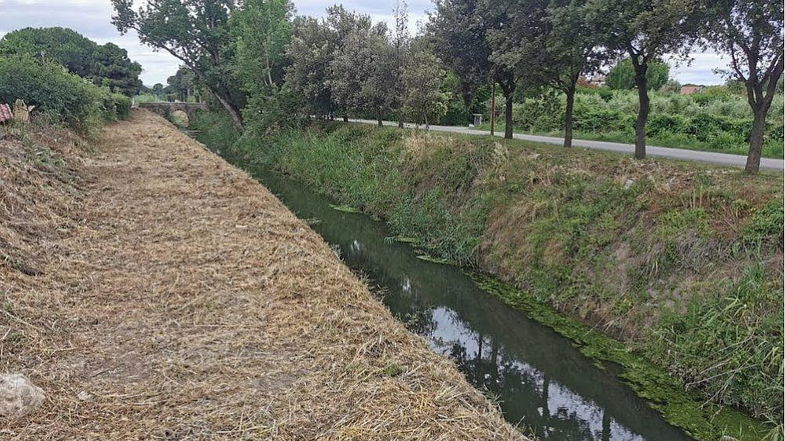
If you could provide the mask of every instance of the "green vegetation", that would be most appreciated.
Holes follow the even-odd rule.
[[[724,0],[708,4],[695,0],[672,2],[597,0],[516,0],[504,2],[478,2],[474,0],[438,1],[422,35],[409,37],[406,1],[397,1],[393,32],[383,23],[374,24],[370,16],[348,11],[341,6],[328,7],[325,18],[295,17],[291,0],[254,1],[220,0],[162,0],[134,8],[133,1],[113,0],[113,23],[122,34],[135,29],[142,42],[178,57],[230,116],[239,130],[248,122],[256,130],[274,131],[300,125],[314,117],[327,120],[354,115],[381,119],[394,116],[402,127],[404,118],[425,126],[442,118],[464,120],[479,109],[488,93],[495,98],[497,84],[504,98],[504,134],[511,140],[516,121],[541,118],[542,112],[514,111],[522,97],[544,102],[563,92],[564,102],[550,108],[553,124],[535,130],[564,130],[564,147],[571,147],[574,128],[582,135],[588,123],[605,138],[634,140],[636,159],[645,159],[647,135],[670,145],[687,142],[691,148],[737,151],[748,144],[746,172],[757,173],[763,149],[777,157],[782,138],[779,122],[769,131],[766,124],[783,70],[782,5],[764,0]],[[746,88],[748,114],[729,119],[702,112],[698,115],[665,115],[650,121],[652,90],[677,86],[668,79],[669,67],[661,61],[666,54],[684,60],[695,45],[712,46],[732,55],[728,76]],[[590,75],[616,62],[608,77],[612,89],[637,89],[634,106],[595,112],[602,121],[587,121],[586,111],[575,118],[576,94],[581,75]],[[159,84],[151,92],[161,97],[164,87]]]
[[[664,92],[651,92],[651,112],[647,126],[647,139],[654,145],[738,154],[746,154],[753,117],[745,97],[734,92],[727,86],[713,86],[701,93],[686,95]],[[638,103],[635,91],[585,88],[579,88],[575,98],[574,121],[574,133],[576,138],[631,143],[635,137],[634,126]],[[513,106],[513,118],[516,131],[551,136],[561,136],[566,98],[564,94],[548,94],[540,97],[526,98]],[[763,157],[783,158],[783,96],[779,95],[773,102],[765,131],[766,140],[763,146]],[[489,123],[481,127],[488,129]]]
[[[71,73],[89,80],[95,85],[108,88],[110,91],[131,96],[137,93],[142,85],[139,75],[143,72],[141,65],[130,60],[125,50],[112,43],[100,45],[72,30],[58,27],[51,28],[27,28],[7,33],[0,41],[0,55],[22,55],[52,61],[66,67]]]
[[[782,336],[782,210],[781,177],[768,175],[748,176],[728,170],[659,162],[638,163],[612,154],[567,150],[523,142],[429,134],[355,125],[328,124],[303,132],[284,132],[263,138],[248,131],[242,138],[225,118],[202,112],[192,122],[194,128],[205,127],[203,141],[241,163],[263,163],[290,174],[345,204],[386,219],[396,235],[415,239],[437,257],[489,272],[518,288],[504,298],[512,303],[529,302],[548,305],[624,340],[624,345],[616,344],[615,355],[589,354],[627,366],[629,379],[643,395],[652,398],[671,419],[705,440],[717,434],[691,415],[699,410],[694,397],[743,408],[757,418],[777,420],[781,414]],[[649,372],[637,379],[637,358],[621,359],[617,355],[633,351],[673,375],[661,392],[660,379],[648,387]],[[687,402],[672,397],[679,384],[688,384]],[[583,338],[577,330],[570,338]]]
[[[29,105],[34,105],[39,113],[44,113],[50,118],[82,133],[87,133],[104,122],[126,117],[130,114],[131,102],[127,96],[110,92],[106,89],[99,88],[79,77],[66,71],[61,65],[24,56],[0,56],[0,103],[13,103],[19,98]]]
[[[635,71],[631,58],[625,58],[609,70],[606,80],[609,88],[615,90],[629,90],[636,88],[635,79]],[[651,90],[659,90],[668,82],[670,67],[665,62],[652,62],[646,73],[647,87]]]

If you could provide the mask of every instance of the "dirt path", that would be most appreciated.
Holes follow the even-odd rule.
[[[80,192],[63,209],[67,215],[46,222],[67,232],[40,238],[40,275],[0,273],[9,313],[0,319],[0,372],[23,372],[47,392],[47,403],[30,417],[14,422],[0,421],[0,439],[163,439],[170,440],[241,439],[432,440],[519,439],[518,435],[448,361],[430,352],[425,343],[405,330],[335,256],[327,244],[258,183],[220,159],[155,115],[139,110],[131,121],[117,123],[105,129],[102,143],[77,168]]]

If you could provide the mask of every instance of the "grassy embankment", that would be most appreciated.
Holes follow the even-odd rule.
[[[733,431],[745,417],[730,411],[717,413],[715,406],[699,407],[701,400],[742,408],[759,419],[777,421],[782,413],[782,270],[783,200],[780,175],[746,176],[735,170],[663,161],[637,161],[613,154],[559,149],[532,143],[420,133],[353,125],[336,124],[262,138],[248,133],[238,141],[227,121],[203,113],[193,124],[206,129],[200,140],[243,163],[264,163],[288,173],[346,204],[385,218],[401,237],[414,238],[433,254],[492,274],[507,284],[489,283],[488,288],[511,304],[522,308],[581,344],[588,355],[622,364],[627,378],[641,394],[652,399],[670,420],[704,441],[727,433],[744,439],[760,439],[761,433]],[[580,321],[583,325],[548,312],[546,304]]]

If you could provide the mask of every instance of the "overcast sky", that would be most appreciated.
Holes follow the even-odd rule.
[[[111,41],[128,50],[130,58],[142,64],[143,68],[142,79],[148,87],[158,82],[166,84],[166,78],[177,70],[178,61],[166,53],[154,51],[150,48],[139,43],[135,34],[120,35],[110,22],[112,11],[110,0],[0,0],[0,36],[12,30],[27,27],[43,27],[58,26],[71,28],[101,44]],[[341,2],[346,8],[371,15],[376,20],[391,21],[396,0],[347,0],[343,1],[303,0],[294,0],[299,15],[321,16],[328,5]],[[682,83],[714,84],[722,83],[723,79],[712,72],[716,68],[725,68],[726,62],[714,54],[694,54],[692,65],[672,68],[672,75]],[[426,12],[432,9],[432,0],[409,0],[410,19],[413,31],[417,29],[417,24],[427,20]]]

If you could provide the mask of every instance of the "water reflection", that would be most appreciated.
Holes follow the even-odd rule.
[[[329,243],[338,245],[347,264],[368,274],[373,281],[385,289],[385,302],[394,314],[414,332],[426,338],[433,350],[453,358],[458,367],[475,386],[497,396],[508,421],[527,427],[541,439],[580,441],[678,441],[691,439],[671,426],[609,371],[614,368],[600,369],[573,347],[570,341],[503,304],[482,290],[458,268],[418,260],[410,246],[385,240],[388,233],[383,223],[373,221],[364,215],[340,212],[332,209],[327,199],[311,192],[298,183],[262,169],[251,171],[301,218],[316,218],[321,221],[313,226]]]

